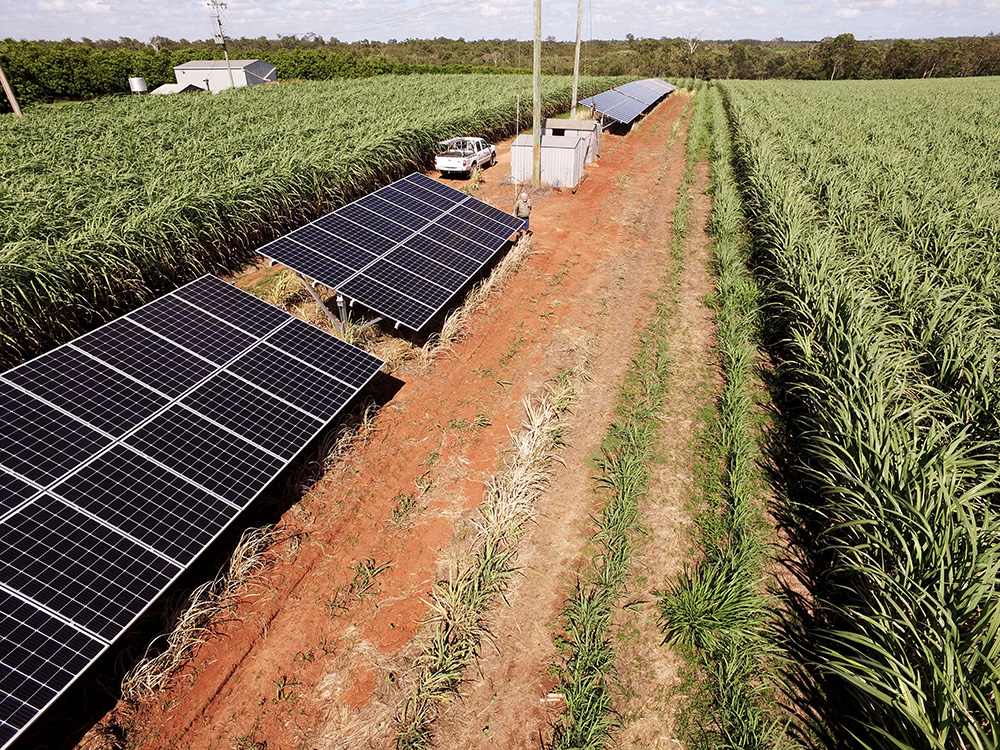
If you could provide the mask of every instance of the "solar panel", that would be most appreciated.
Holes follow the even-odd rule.
[[[206,276],[86,335],[0,375],[0,747],[13,739],[127,628],[288,463],[376,375],[382,361],[214,277]]]
[[[68,685],[90,663],[99,656],[106,644],[49,614],[36,606],[0,589],[0,672],[3,676],[0,686],[0,746],[4,746]]]
[[[639,81],[634,81],[580,101],[583,106],[593,106],[595,110],[604,116],[625,124],[631,123],[645,110],[677,88],[671,84],[666,83],[658,79],[646,79]]]
[[[421,330],[502,247],[521,225],[520,220],[417,172],[350,204],[259,249],[259,253],[281,263],[371,309],[414,330]]]
[[[648,105],[657,101],[664,95],[647,86],[641,81],[632,82],[616,87],[615,90],[631,97]]]
[[[629,124],[639,117],[648,105],[641,101],[633,99],[629,97],[622,100],[617,104],[603,112],[605,116],[610,117],[624,124]]]
[[[109,641],[118,636],[180,570],[179,566],[143,546],[124,534],[48,495],[43,495],[6,518],[0,529],[0,581],[7,590],[16,592],[68,621],[87,633]]]
[[[38,493],[38,488],[25,481],[5,472],[0,471],[0,518],[11,510]]]

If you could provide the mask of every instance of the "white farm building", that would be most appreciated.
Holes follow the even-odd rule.
[[[259,60],[233,60],[228,63],[224,60],[200,60],[187,62],[174,68],[177,83],[181,86],[191,84],[211,92],[216,92],[234,87],[241,87],[277,81],[275,65]],[[232,70],[232,80],[229,71],[230,66]]]

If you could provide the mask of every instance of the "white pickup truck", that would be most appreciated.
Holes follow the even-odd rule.
[[[471,173],[477,167],[481,168],[494,164],[496,160],[496,148],[481,138],[475,137],[457,137],[439,143],[439,148],[435,160],[435,168],[443,173]]]

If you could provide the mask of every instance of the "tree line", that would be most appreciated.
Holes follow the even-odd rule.
[[[858,79],[944,77],[1000,75],[1000,36],[911,40],[858,41],[849,33],[815,42],[759,41],[755,40],[705,41],[695,38],[638,39],[628,34],[625,40],[584,42],[582,72],[591,75],[631,75],[647,77],[723,78]],[[527,68],[532,58],[531,42],[508,40],[423,39],[345,42],[309,34],[302,36],[229,40],[228,49],[232,58],[261,59],[276,65],[278,79],[322,79],[431,72],[511,72]],[[222,49],[210,41],[173,40],[155,36],[147,43],[127,38],[93,41],[16,41],[8,38],[0,43],[0,59],[22,104],[59,99],[84,99],[128,92],[128,77],[143,76],[150,88],[174,81],[173,67],[194,59],[222,59]],[[574,44],[549,38],[543,44],[543,58],[547,73],[572,73]],[[0,111],[9,111],[8,102],[0,99]]]

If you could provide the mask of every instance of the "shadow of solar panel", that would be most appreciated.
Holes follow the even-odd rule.
[[[166,405],[169,399],[128,378],[70,346],[65,346],[52,351],[45,357],[32,360],[6,373],[4,378],[114,437],[119,437]]]
[[[287,313],[253,296],[214,276],[207,276],[173,291],[174,295],[181,298],[202,310],[225,319],[238,321],[241,328],[248,333],[256,337],[262,337],[287,321]]]
[[[242,508],[282,469],[286,462],[280,458],[238,436],[231,434],[212,421],[179,406],[172,406],[125,438],[125,443]]]
[[[111,641],[144,609],[180,570],[178,566],[146,549],[129,538],[52,497],[43,495],[9,517],[0,527],[0,583],[31,599],[101,637]]]
[[[388,237],[377,233],[343,217],[333,213],[316,220],[311,226],[317,227],[333,235],[356,245],[371,253],[379,255],[391,249],[397,243]],[[295,231],[293,235],[301,231],[306,227]]]
[[[39,492],[38,488],[4,471],[0,471],[0,516],[5,514]]]
[[[324,420],[330,419],[345,405],[355,392],[351,387],[309,365],[290,358],[286,354],[266,345],[262,345],[253,349],[228,366],[227,370]]]
[[[324,423],[316,418],[235,376],[224,371],[217,374],[181,399],[180,403],[201,414],[209,415],[213,421],[286,460],[290,459],[320,430]]]
[[[122,445],[117,445],[54,487],[52,492],[183,565],[189,563],[235,515],[234,506],[211,494]]]
[[[360,302],[370,308],[416,330],[420,328],[435,312],[434,308],[405,296],[398,291],[368,277],[362,275],[353,278],[344,284],[341,289],[345,295]]]
[[[111,444],[112,439],[60,411],[0,380],[0,403],[3,407],[0,435],[0,464],[29,480],[44,486],[81,464],[90,456]]]
[[[128,314],[131,320],[173,341],[182,341],[184,347],[217,364],[224,363],[251,346],[255,341],[254,337],[197,309],[188,303],[171,296],[166,296]]]
[[[72,346],[87,352],[172,398],[179,395],[217,369],[215,365],[175,344],[155,335],[133,323],[127,317],[113,322],[73,341]]]
[[[380,255],[368,251],[349,241],[336,237],[315,225],[306,225],[293,233],[289,238],[334,260],[354,272],[373,262]],[[387,240],[387,248],[392,246],[392,242]],[[313,275],[309,278],[318,278]],[[336,271],[331,277],[335,277]]]
[[[3,676],[0,687],[0,746],[20,731],[68,685],[104,649],[104,644],[31,604],[0,589],[0,672]]]
[[[261,249],[261,253],[280,261],[311,279],[322,280],[326,284],[334,287],[350,276],[357,270],[330,258],[296,241],[293,236],[280,239]]]

